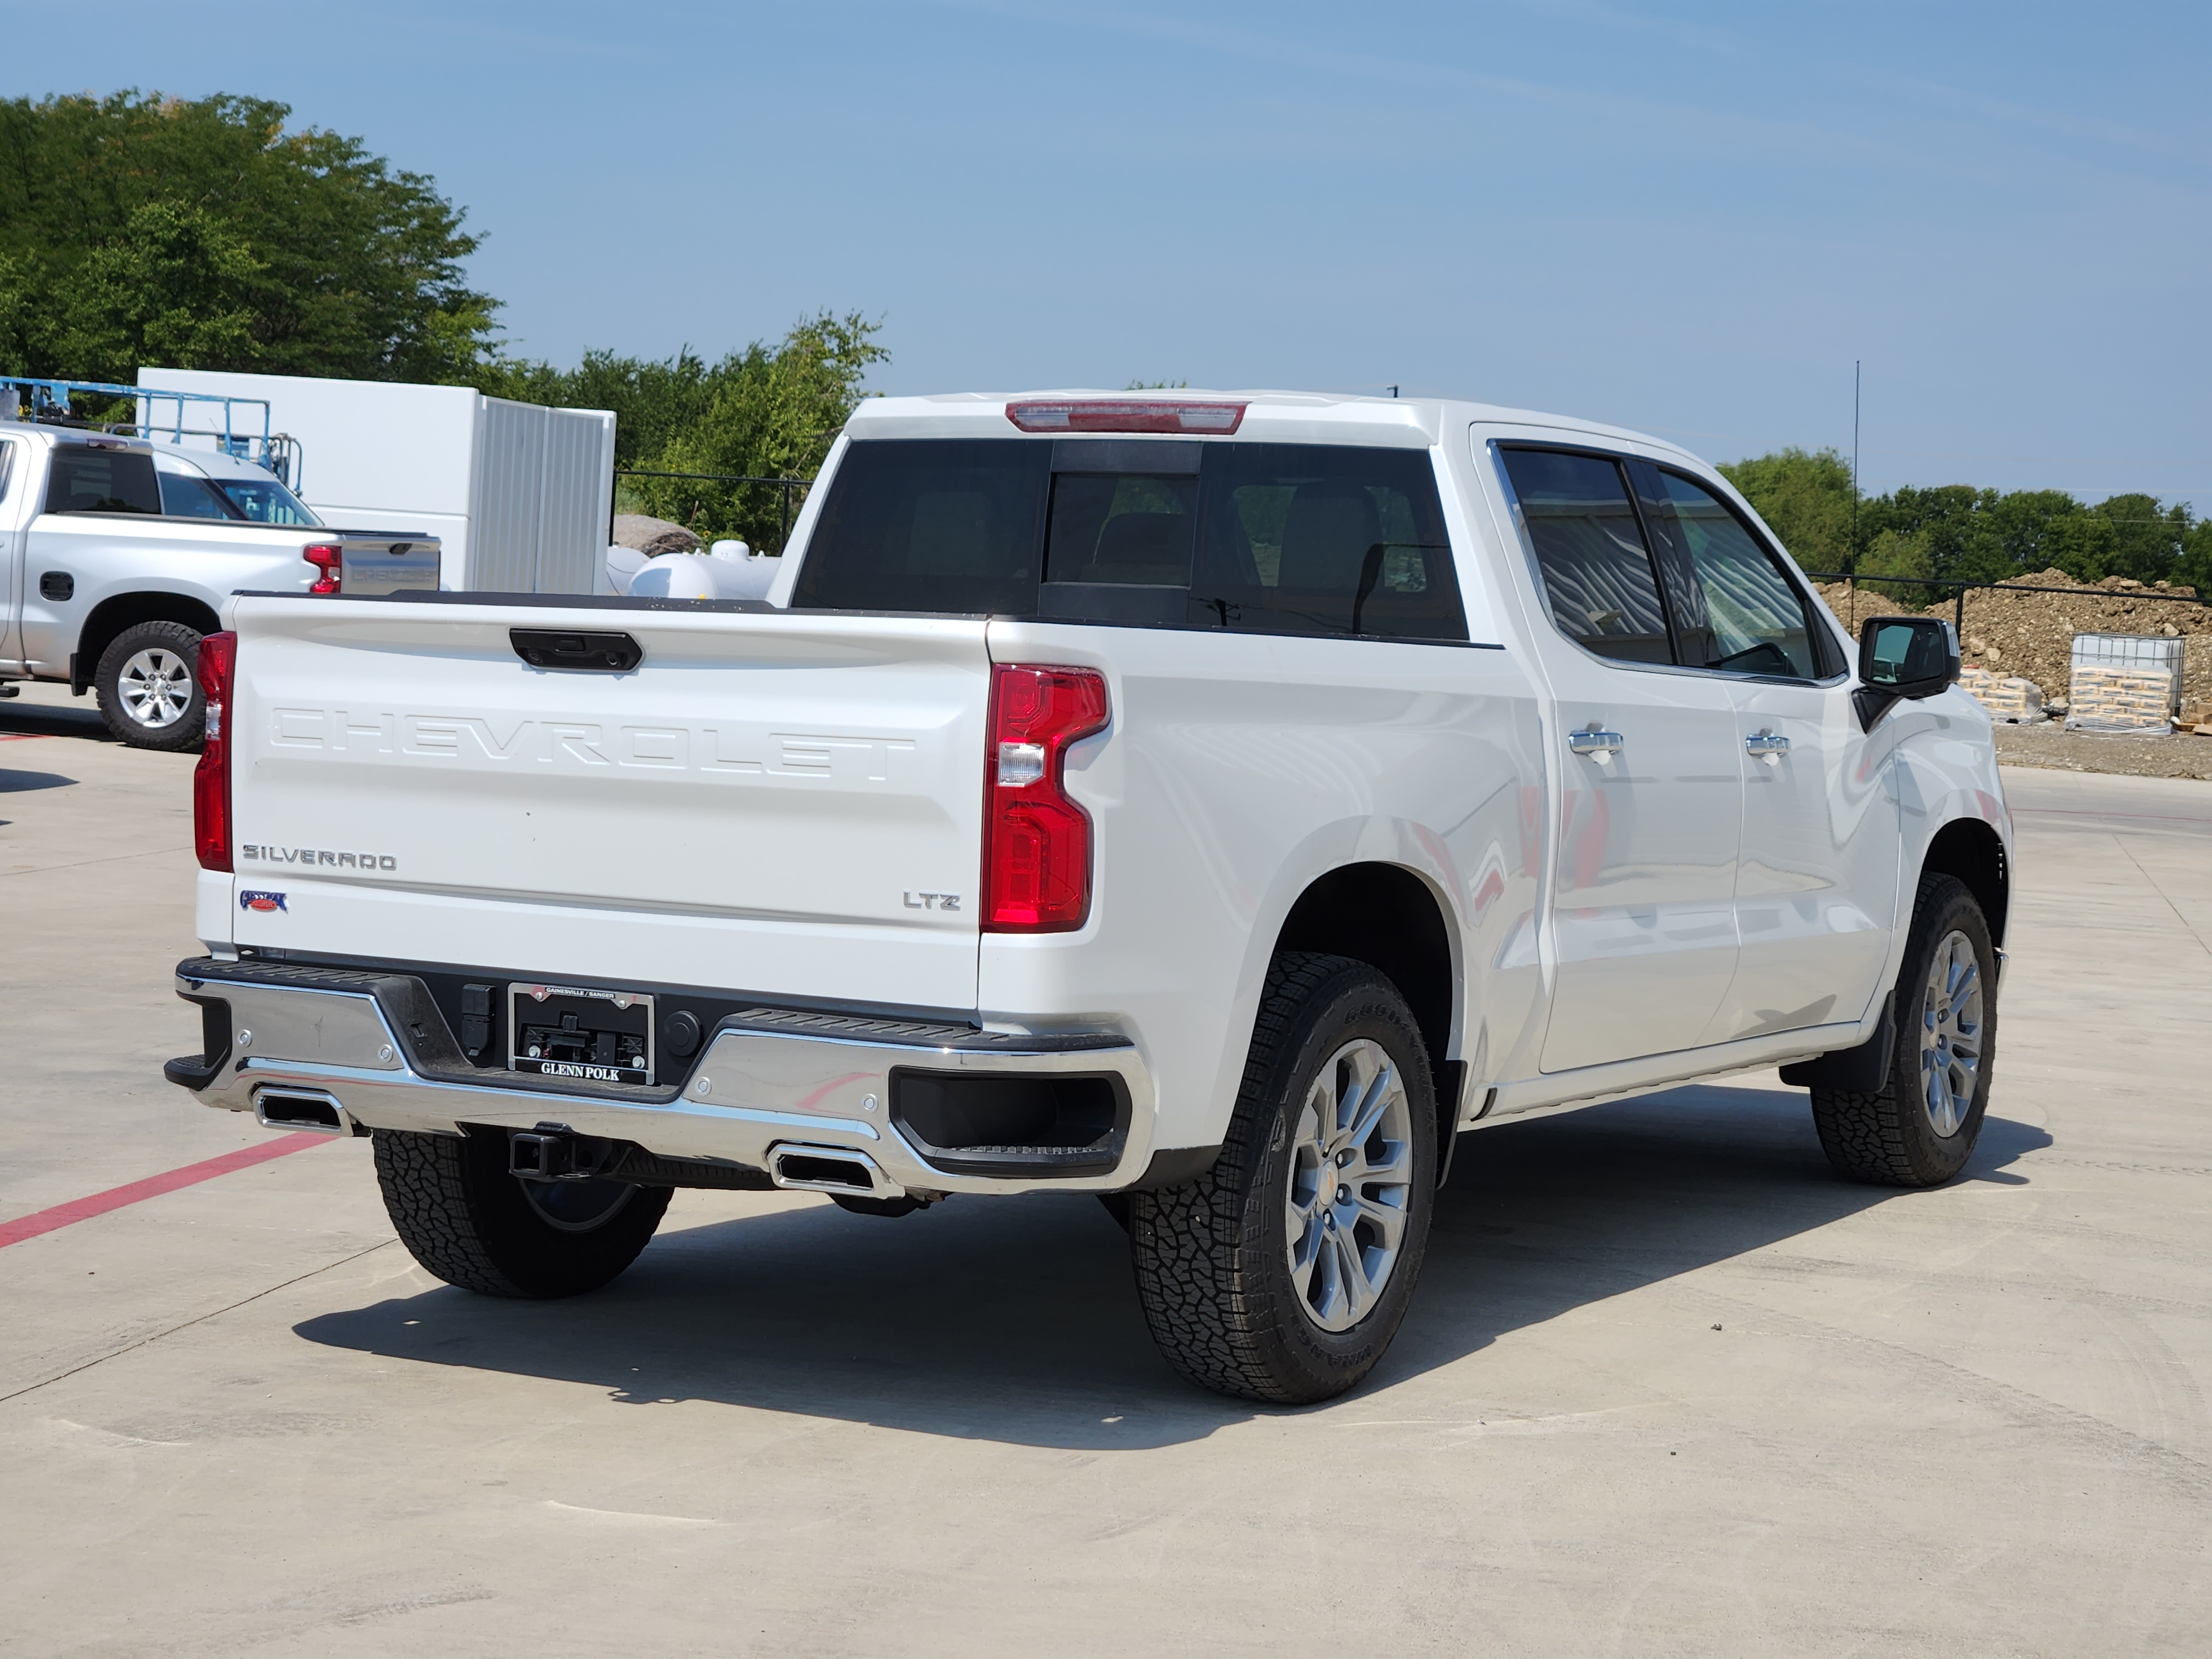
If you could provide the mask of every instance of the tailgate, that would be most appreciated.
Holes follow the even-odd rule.
[[[374,531],[343,530],[334,532],[343,548],[343,592],[356,595],[379,595],[409,591],[435,591],[440,584],[441,544],[438,538],[423,534],[389,533]]]
[[[988,665],[982,621],[521,605],[240,598],[234,613],[240,645],[232,708],[235,938],[240,945],[643,987],[663,984],[945,1009],[973,1007]],[[518,656],[509,629],[620,631],[643,656],[625,673],[532,668]]]

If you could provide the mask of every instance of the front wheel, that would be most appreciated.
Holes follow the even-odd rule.
[[[1814,1088],[1811,1109],[1824,1151],[1837,1170],[1863,1182],[1928,1188],[1948,1182],[1963,1169],[1978,1139],[1988,1103],[1996,1034],[1996,954],[1984,914],[1970,890],[1951,876],[1927,875],[1921,881],[1893,1003],[1896,1036],[1888,1074],[1880,1089],[1870,1092]]]
[[[1371,966],[1340,957],[1284,952],[1271,965],[1236,1112],[1220,1158],[1206,1176],[1176,1187],[1130,1194],[1132,1248],[1140,1300],[1152,1334],[1172,1366],[1194,1382],[1228,1395],[1286,1405],[1320,1401],[1354,1388],[1377,1363],[1402,1322],[1423,1259],[1431,1217],[1437,1145],[1435,1093],[1425,1043],[1401,995]]]
[[[569,1297],[599,1288],[621,1273],[648,1243],[665,1211],[673,1189],[599,1180],[526,1182],[509,1173],[509,1136],[501,1130],[479,1127],[465,1137],[383,1130],[374,1132],[374,1164],[388,1214],[401,1240],[421,1266],[451,1285],[495,1297],[540,1299]]]

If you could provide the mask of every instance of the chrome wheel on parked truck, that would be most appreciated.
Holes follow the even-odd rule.
[[[1139,1296],[1150,1329],[1170,1364],[1189,1380],[1222,1394],[1277,1403],[1318,1402],[1355,1387],[1380,1359],[1402,1321],[1419,1271],[1431,1212],[1437,1146],[1435,1095],[1425,1043],[1400,992],[1375,968],[1342,957],[1284,952],[1271,965],[1234,1120],[1218,1162],[1196,1182],[1131,1195],[1132,1244]]]
[[[204,699],[196,678],[201,635],[185,624],[172,622],[151,622],[133,625],[117,635],[102,652],[94,678],[100,708],[105,723],[114,737],[133,747],[178,751],[198,745],[206,723]]]

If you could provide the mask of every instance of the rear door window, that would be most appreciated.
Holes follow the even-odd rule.
[[[1620,462],[1607,456],[1522,448],[1502,448],[1498,451],[1523,518],[1553,620],[1562,633],[1595,654],[1626,661],[1667,664],[1674,659],[1651,551],[1646,544]]]
[[[98,448],[82,444],[58,444],[53,447],[46,510],[50,513],[128,513],[159,515],[164,511],[152,456],[139,453]]]

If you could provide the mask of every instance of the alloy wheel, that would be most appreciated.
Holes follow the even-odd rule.
[[[136,653],[123,665],[117,681],[117,692],[131,720],[149,730],[168,727],[184,717],[191,705],[193,690],[193,670],[177,652],[154,646]]]
[[[1414,1168],[1411,1109],[1401,1073],[1382,1045],[1364,1037],[1342,1046],[1321,1069],[1298,1109],[1286,1196],[1286,1235],[1291,1279],[1307,1316],[1323,1330],[1342,1333],[1361,1322],[1380,1299],[1399,1258],[1406,1231]]]
[[[1957,1133],[1972,1108],[1983,1057],[1984,994],[1979,963],[1972,940],[1962,931],[1952,930],[1938,942],[1933,956],[1923,1004],[1920,1037],[1920,1064],[1923,1103],[1936,1135],[1948,1139]]]

